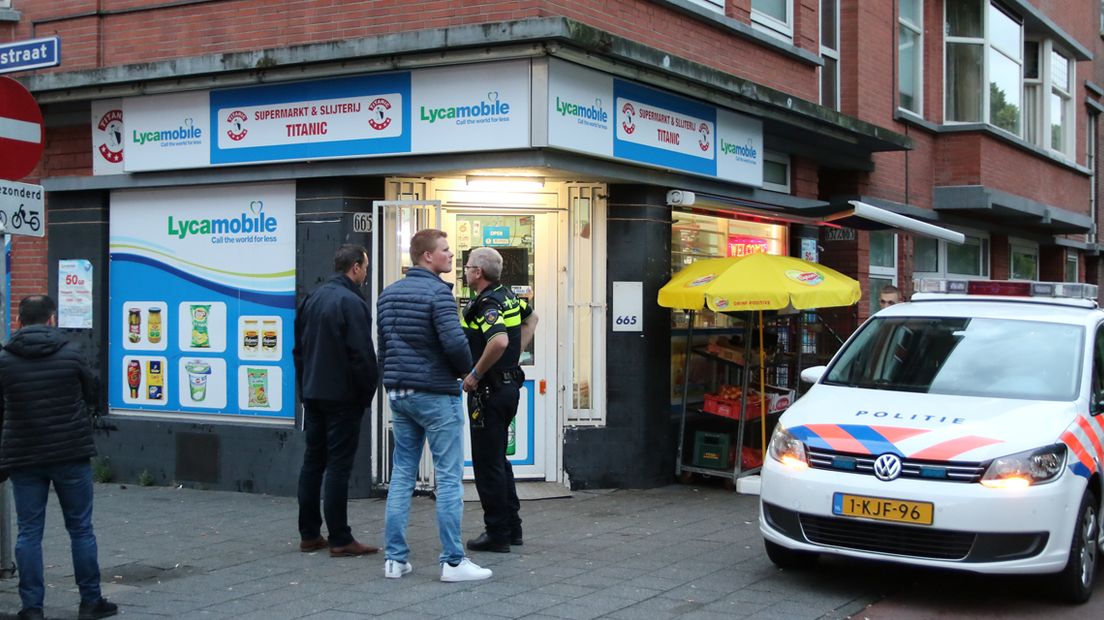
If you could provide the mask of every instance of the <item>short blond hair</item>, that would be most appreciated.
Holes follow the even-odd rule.
[[[411,260],[413,265],[418,265],[420,257],[426,252],[432,252],[437,249],[437,240],[441,238],[447,238],[447,233],[438,229],[427,228],[419,231],[412,237],[409,252]]]

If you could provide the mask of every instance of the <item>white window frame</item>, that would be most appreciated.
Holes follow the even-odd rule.
[[[763,189],[787,194],[791,194],[792,180],[792,169],[790,156],[785,154],[768,151],[764,151],[764,162],[769,161],[773,163],[782,164],[786,169],[786,184],[779,184],[763,180]]]
[[[687,2],[709,10],[724,14],[725,10],[725,0],[686,0]]]
[[[591,265],[591,296],[589,302],[576,302],[571,284],[565,287],[567,299],[567,311],[564,323],[566,330],[569,354],[563,357],[560,363],[564,379],[563,401],[564,424],[570,426],[582,426],[601,427],[606,425],[606,364],[607,346],[606,319],[609,302],[606,293],[607,276],[605,262],[607,243],[606,235],[607,207],[604,197],[599,197],[606,191],[593,189],[588,197],[590,205]],[[575,344],[574,329],[576,308],[588,303],[590,310],[591,349],[590,408],[575,408],[574,403],[574,387],[575,373],[574,362]],[[568,256],[569,272],[565,274],[565,282],[571,282],[571,271],[579,268],[574,250],[576,205],[571,205],[565,216],[568,230],[566,252]]]
[[[1016,238],[1009,238],[1009,272],[1008,279],[1013,281],[1012,267],[1013,269],[1013,254],[1017,253],[1034,255],[1035,259],[1035,273],[1027,278],[1015,278],[1016,280],[1036,281],[1039,279],[1040,263],[1040,252],[1038,243]]]
[[[924,74],[923,70],[924,60],[923,2],[920,3],[921,8],[919,17],[920,23],[913,23],[900,14],[900,5],[898,1],[898,25],[915,33],[917,37],[916,65],[914,69],[916,80],[915,88],[917,110],[901,106],[901,90],[900,75],[898,71],[897,98],[898,108],[902,110],[922,117],[924,109],[923,102],[924,96]],[[898,39],[898,54],[900,49],[900,43]]]
[[[1024,45],[1024,68],[1028,64],[1027,55],[1027,46],[1029,42],[1036,45],[1036,62],[1039,73],[1038,77],[1030,78],[1026,76],[1026,69],[1023,78],[1023,115],[1022,119],[1023,129],[1022,135],[1025,141],[1040,146],[1045,146],[1042,141],[1045,134],[1043,127],[1045,122],[1043,114],[1046,105],[1043,87],[1047,61],[1044,56],[1044,51],[1047,46],[1047,41],[1034,38],[1025,38]]]
[[[989,280],[991,276],[991,242],[989,234],[981,231],[967,229],[955,228],[958,232],[962,232],[965,236],[978,239],[982,246],[980,270],[984,273],[979,275],[955,273],[948,271],[948,263],[947,252],[948,242],[941,240],[937,240],[938,245],[937,256],[938,267],[937,271],[929,272],[914,270],[914,279],[925,278],[949,278],[973,280]]]
[[[875,266],[872,261],[868,263],[869,273],[870,278],[885,280],[889,279],[892,285],[899,288],[898,279],[899,243],[899,238],[897,234],[886,231],[873,231],[869,234],[879,233],[890,234],[892,238],[893,258],[892,263],[894,267]],[[871,302],[874,306],[871,311],[875,313],[878,309],[876,306],[877,302],[871,294]],[[902,300],[907,300],[908,297],[903,290],[901,296]]]
[[[1053,41],[1048,39],[1042,49],[1041,54],[1044,65],[1042,74],[1043,93],[1042,120],[1039,135],[1044,147],[1050,152],[1070,160],[1074,159],[1076,124],[1076,111],[1074,107],[1074,99],[1071,85],[1076,83],[1076,61],[1072,56],[1054,47]],[[1066,123],[1063,127],[1063,144],[1057,149],[1053,147],[1050,138],[1051,126],[1050,122],[1052,94],[1059,96],[1063,101]],[[1068,64],[1067,86],[1064,90],[1052,83],[1052,75],[1053,65],[1051,61],[1051,53],[1059,55],[1066,59]]]
[[[823,44],[823,37],[820,38],[820,55],[834,61],[836,69],[834,77],[835,83],[834,88],[835,100],[830,102],[824,101],[823,82],[823,67],[820,68],[821,78],[818,82],[820,104],[836,111],[840,111],[840,42],[840,0],[834,0],[834,14],[831,18],[831,26],[834,30],[835,48],[827,47]],[[824,4],[824,0],[820,0],[819,12],[820,16],[820,31],[822,34],[826,15]]]
[[[1080,263],[1079,254],[1075,249],[1067,249],[1066,252],[1065,262],[1063,272],[1063,279],[1067,282],[1078,282]],[[1068,276],[1067,269],[1071,266],[1071,262],[1074,270],[1074,277],[1071,281]]]
[[[980,121],[968,121],[951,120],[947,118],[947,105],[944,101],[944,123],[950,125],[981,122],[1001,131],[1008,131],[993,124],[990,115],[990,72],[989,51],[994,50],[1020,65],[1019,84],[1021,99],[1020,133],[1007,132],[1021,137],[1024,133],[1023,102],[1024,85],[1023,58],[1023,50],[1026,34],[1023,22],[1020,22],[1020,40],[1019,61],[1007,55],[1008,50],[1003,50],[990,39],[990,10],[994,9],[1012,15],[995,0],[974,0],[982,6],[982,37],[945,36],[943,52],[944,94],[952,91],[946,83],[946,50],[950,44],[969,45],[978,45],[982,47],[982,86],[981,116]],[[946,3],[944,3],[943,26],[947,29]]]
[[[776,38],[782,39],[789,42],[793,41],[793,26],[794,22],[793,5],[793,0],[785,0],[787,20],[781,21],[774,17],[758,10],[754,6],[754,0],[752,0],[751,17],[752,27]]]

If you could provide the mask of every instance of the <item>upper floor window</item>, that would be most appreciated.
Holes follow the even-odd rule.
[[[960,0],[946,4],[946,89],[945,116],[947,122],[984,122],[999,127],[1016,135],[1021,135],[1023,72],[1023,27],[1021,22],[995,4],[978,0]]]
[[[1064,281],[1069,282],[1079,282],[1079,259],[1077,250],[1067,249],[1064,273]]]
[[[790,178],[790,159],[788,155],[767,151],[764,154],[763,177],[763,189],[790,194],[791,189]]]
[[[773,36],[787,40],[792,42],[793,30],[793,0],[752,0],[751,18],[753,26]]]
[[[838,111],[840,107],[839,94],[839,5],[838,0],[821,0],[820,7],[820,53],[824,64],[820,70],[820,104]]]
[[[725,6],[725,0],[687,0],[691,3],[723,14]]]
[[[922,116],[923,41],[923,0],[898,0],[898,107]]]
[[[1009,244],[1010,260],[1010,280],[1037,280],[1039,276],[1039,249],[1038,244],[1016,239],[1011,239]]]

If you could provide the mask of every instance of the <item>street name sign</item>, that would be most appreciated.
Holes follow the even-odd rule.
[[[58,36],[0,44],[0,73],[7,73],[56,66],[60,64],[60,40]]]
[[[41,237],[45,236],[44,215],[45,209],[44,190],[42,186],[4,180],[0,180],[0,222],[3,226],[3,232],[9,234]]]
[[[0,159],[0,178],[16,181],[25,177],[37,166],[44,149],[44,125],[42,113],[33,96],[19,81],[0,75],[0,152],[5,153]]]

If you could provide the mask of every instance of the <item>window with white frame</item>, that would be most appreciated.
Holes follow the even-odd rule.
[[[687,0],[688,2],[723,14],[725,7],[725,0]]]
[[[889,285],[897,286],[898,279],[897,270],[897,235],[887,231],[871,231],[869,235],[870,283],[869,308],[871,313],[877,312],[880,308],[878,301],[882,289]],[[906,298],[902,294],[902,299]]]
[[[763,188],[768,190],[790,194],[791,189],[790,176],[790,159],[788,155],[766,151],[764,153],[763,176]]]
[[[1039,246],[1035,243],[1010,238],[1009,247],[1010,280],[1037,280],[1039,271]]]
[[[898,0],[898,107],[922,116],[923,56],[923,0]]]
[[[604,193],[599,186],[570,186],[568,190],[570,202],[570,229],[569,262],[572,275],[569,279],[569,315],[571,335],[571,377],[570,406],[566,408],[566,422],[576,425],[600,425],[605,423],[605,276],[604,261],[597,258],[605,255],[605,206],[599,194]]]
[[[1077,251],[1072,249],[1067,249],[1066,252],[1065,268],[1064,273],[1064,281],[1069,282],[1079,282],[1079,257]]]
[[[820,0],[820,53],[823,63],[820,69],[820,105],[839,111],[840,108],[839,89],[839,63],[840,59],[839,44],[839,0]]]
[[[931,238],[918,236],[914,237],[913,271],[916,277],[954,277],[970,279],[987,279],[989,275],[990,256],[988,238],[980,234],[966,233],[965,242],[961,245]]]
[[[1074,117],[1072,91],[1071,85],[1072,81],[1073,65],[1069,58],[1050,47],[1048,59],[1050,94],[1047,103],[1047,115],[1049,119],[1049,147],[1053,150],[1068,155],[1073,154],[1073,121]]]
[[[753,27],[773,36],[791,41],[793,36],[793,0],[752,0],[751,17]]]
[[[1023,25],[1019,18],[1004,11],[997,3],[980,0],[963,0],[956,2],[948,2],[945,6],[946,47],[945,52],[945,121],[950,122],[985,122],[1017,135],[1021,134],[1022,107],[1021,102],[1023,71]]]

